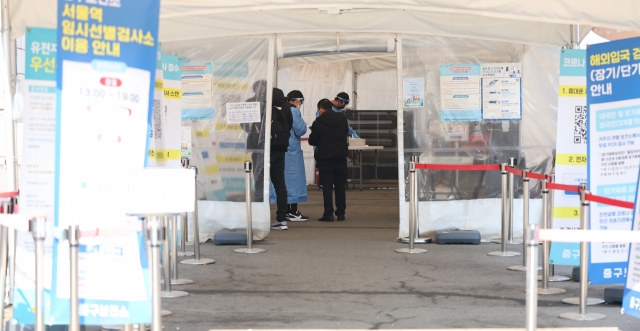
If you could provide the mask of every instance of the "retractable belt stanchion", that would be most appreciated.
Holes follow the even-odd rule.
[[[528,175],[528,169],[523,169],[522,173],[523,181],[523,231],[526,231],[529,225],[529,183],[530,179]],[[512,266],[507,268],[508,270],[515,271],[527,271],[528,266],[527,259],[528,259],[527,252],[528,243],[527,240],[523,240],[523,261],[522,265]],[[541,268],[536,265],[535,270],[539,270]]]
[[[194,234],[193,233],[194,239],[193,238],[194,248],[194,259],[187,259],[179,262],[183,264],[194,265],[206,265],[215,263],[215,260],[206,258],[201,258],[200,255],[199,227],[198,214],[198,206],[197,191],[198,193],[197,184],[197,180],[198,170],[196,166],[190,166],[189,169],[194,169],[195,175],[194,179],[195,183],[195,202],[193,214]]]
[[[501,246],[501,251],[493,252],[486,254],[490,256],[503,257],[510,257],[519,256],[520,253],[511,251],[507,251],[507,242],[509,227],[508,213],[507,198],[507,178],[506,163],[500,164],[501,178],[501,189],[502,211],[502,236],[500,240]]]
[[[431,238],[423,238],[419,237],[420,233],[419,228],[419,197],[418,193],[419,187],[419,181],[417,177],[417,172],[416,174],[416,188],[415,186],[416,194],[416,202],[414,206],[414,214],[416,218],[416,227],[415,231],[414,244],[424,244],[433,242]],[[400,242],[408,244],[409,242],[409,237],[399,239]],[[418,163],[418,156],[411,156],[411,161],[417,163]]]
[[[71,225],[67,231],[67,236],[70,252],[70,316],[69,331],[80,331],[79,310],[79,286],[78,282],[79,272],[78,266],[79,236],[79,227],[76,225]]]
[[[416,171],[415,162],[410,162],[409,171],[409,188],[410,192],[409,197],[409,209],[409,248],[403,248],[394,250],[399,253],[423,253],[428,251],[425,249],[414,248],[416,234],[415,234],[417,227],[417,215],[415,215],[417,208],[415,208],[415,204],[417,204]]]
[[[550,263],[548,273],[549,271],[549,282],[557,282],[568,281],[571,279],[568,277],[559,275],[555,275],[555,266]],[[551,190],[549,196],[550,200],[549,221],[547,228],[551,229],[553,228],[554,212],[554,205],[555,201],[554,198],[555,194],[555,190]],[[548,176],[548,178],[550,183],[555,183],[555,174],[553,173]]]
[[[8,261],[8,252],[9,248],[8,243],[8,228],[0,225],[0,304],[0,331],[4,331],[4,313],[5,307],[4,302],[6,290],[7,281]],[[10,202],[2,202],[3,213],[8,214]]]
[[[44,241],[46,236],[45,227],[45,217],[37,217],[30,221],[30,231],[32,234],[34,241],[35,263],[35,283],[36,287],[35,310],[35,318],[34,331],[45,331],[44,314]]]
[[[518,241],[513,238],[514,230],[514,209],[513,207],[514,203],[515,191],[515,177],[513,173],[509,172],[508,175],[508,199],[507,203],[509,212],[509,228],[508,239],[507,244],[516,245],[522,244],[522,242]],[[509,167],[514,168],[517,164],[516,158],[510,157],[509,160]]]
[[[186,251],[187,240],[188,234],[188,224],[187,220],[186,213],[184,213],[179,215],[179,221],[181,230],[180,233],[180,248],[178,252],[178,256],[182,257],[193,256],[195,252],[192,252]]]
[[[245,253],[249,254],[266,252],[266,249],[256,248],[252,247],[253,236],[252,229],[252,215],[250,183],[251,179],[252,164],[249,160],[244,162],[245,180],[245,185],[246,207],[246,223],[247,243],[247,247],[243,248],[235,249],[234,252],[241,253]]]
[[[161,307],[160,260],[160,246],[166,237],[165,228],[158,218],[154,216],[147,219],[147,239],[149,244],[151,260],[150,262],[152,287],[152,318],[151,331],[162,331],[162,311]],[[142,328],[138,330],[144,330],[144,326],[141,324]]]
[[[538,294],[557,294],[566,292],[566,290],[559,288],[555,288],[549,287],[550,249],[550,241],[543,241],[543,254],[542,273],[541,277],[542,283],[542,287],[538,289]],[[549,203],[549,191],[547,187],[547,180],[545,179],[541,181],[542,189],[542,217],[543,215],[542,223],[540,227],[542,229],[546,229],[550,228],[549,216],[550,212]]]
[[[537,228],[535,224],[528,225],[522,230],[524,230],[525,254],[527,263],[526,268],[526,316],[525,323],[526,331],[535,331],[537,326],[537,277],[538,255],[538,249]]]
[[[172,290],[172,284],[171,279],[172,273],[171,269],[172,261],[171,261],[169,237],[165,235],[164,239],[163,250],[163,263],[162,263],[164,274],[164,286],[162,296],[162,298],[174,298],[181,297],[189,295],[189,293],[184,291],[180,291]],[[163,224],[166,233],[166,229],[169,229],[169,223],[168,218],[170,217],[166,216],[162,216]]]
[[[172,270],[171,279],[171,285],[180,285],[193,284],[195,281],[188,279],[180,279],[178,276],[178,252],[177,245],[178,239],[177,232],[178,232],[177,228],[178,220],[177,222],[178,215],[170,215],[171,221],[171,272]]]
[[[587,297],[589,280],[588,282],[588,263],[589,259],[588,242],[582,241],[580,244],[580,294],[579,298],[571,298],[563,299],[562,302],[569,304],[579,305],[579,313],[564,313],[560,315],[561,318],[571,320],[588,321],[597,320],[605,318],[605,315],[594,313],[587,313],[587,305],[593,305],[603,303],[605,300]],[[581,230],[588,230],[589,226],[588,225],[590,201],[586,200],[586,195],[591,193],[586,190],[586,184],[582,182],[579,186],[580,202],[581,202],[580,211],[580,216]]]

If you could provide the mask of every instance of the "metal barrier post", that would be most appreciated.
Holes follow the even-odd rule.
[[[36,288],[35,309],[35,318],[34,331],[45,331],[44,314],[44,241],[46,236],[45,227],[45,217],[37,217],[30,221],[30,231],[32,234],[34,241],[35,263],[35,284]]]
[[[567,291],[565,289],[549,287],[549,283],[550,253],[550,241],[543,241],[543,254],[542,273],[541,277],[542,283],[542,287],[538,289],[538,294],[544,294],[542,295],[563,293]],[[547,187],[547,178],[541,181],[542,187],[542,213],[543,219],[540,228],[545,229],[549,228],[549,191]]]
[[[535,331],[537,326],[537,277],[538,255],[538,250],[537,227],[535,224],[528,225],[523,229],[526,245],[526,251],[525,255],[528,256],[525,260],[527,261],[526,270],[526,318],[525,323],[526,331]]]
[[[188,234],[187,229],[188,227],[186,213],[185,213],[178,215],[179,219],[179,222],[181,230],[180,233],[180,245],[179,250],[177,254],[181,257],[192,256],[194,255],[194,252],[190,252],[186,251],[187,239]]]
[[[147,238],[149,243],[151,259],[150,268],[151,266],[152,294],[152,318],[151,331],[162,331],[161,294],[160,273],[160,245],[165,239],[166,235],[164,226],[158,219],[158,217],[153,216],[147,219]]]
[[[500,164],[501,172],[501,189],[502,211],[502,237],[498,239],[501,246],[501,251],[493,252],[486,254],[490,256],[503,257],[510,257],[519,256],[520,253],[511,251],[507,251],[507,241],[509,228],[508,217],[507,194],[507,178],[506,163]]]
[[[415,243],[414,241],[416,236],[417,222],[417,215],[415,215],[417,208],[415,208],[415,204],[417,204],[416,173],[415,162],[410,162],[409,169],[409,188],[410,192],[409,197],[409,238],[409,247],[407,248],[396,249],[395,251],[399,253],[423,253],[428,251],[424,249],[415,248]]]
[[[248,161],[244,161],[245,181],[245,186],[246,208],[246,223],[247,247],[243,248],[235,249],[234,252],[239,253],[245,253],[249,254],[266,252],[266,249],[257,248],[253,248],[252,244],[253,239],[252,218],[251,195],[251,180],[252,162]]]
[[[178,215],[170,215],[171,223],[171,269],[172,273],[171,278],[171,285],[180,285],[193,284],[195,281],[188,279],[180,279],[178,276],[178,254],[177,243],[178,239],[177,232],[177,223],[178,225],[177,219]]]
[[[189,169],[194,169],[195,173],[194,182],[195,180],[195,203],[193,215],[194,233],[194,237],[193,241],[194,245],[194,259],[187,259],[179,262],[183,264],[194,265],[206,265],[215,263],[215,260],[200,257],[200,250],[199,231],[198,210],[198,206],[197,191],[198,193],[197,184],[197,180],[198,170],[196,166],[190,166]]]
[[[508,175],[508,206],[509,214],[508,212],[509,220],[509,228],[508,239],[507,244],[518,245],[523,243],[518,241],[513,238],[514,228],[514,211],[513,204],[514,206],[515,188],[515,177],[513,173],[509,172]],[[510,157],[509,160],[509,167],[514,168],[517,164],[516,158]]]
[[[0,299],[0,331],[4,331],[4,308],[5,310],[4,302],[6,290],[7,281],[8,261],[8,252],[9,248],[8,243],[8,228],[0,225]],[[3,211],[4,215],[9,213],[9,202],[2,202]]]
[[[79,272],[78,264],[79,262],[78,258],[79,246],[79,226],[75,225],[70,225],[67,231],[67,236],[70,252],[70,316],[69,331],[80,331],[79,308],[79,286],[78,282]]]
[[[172,265],[170,250],[169,236],[165,235],[163,243],[163,259],[162,264],[164,275],[163,281],[164,287],[162,295],[162,298],[171,298],[182,297],[190,294],[184,291],[180,291],[172,290],[172,283],[171,279],[172,273],[171,269]],[[169,229],[169,223],[168,216],[164,215],[163,217],[162,215],[163,225],[166,234],[166,230]]]
[[[529,225],[529,183],[530,179],[528,176],[528,169],[523,169],[522,173],[523,181],[523,236],[524,238],[524,233]],[[528,244],[527,240],[523,240],[523,261],[522,265],[512,266],[507,268],[508,270],[515,271],[527,271],[527,265],[528,267],[527,258],[528,260],[527,252],[527,248]],[[540,267],[536,266],[536,271],[541,269]]]
[[[414,216],[415,214],[417,219],[416,222],[416,227],[415,231],[414,244],[422,244],[431,243],[432,239],[427,237],[425,238],[419,237],[420,234],[419,229],[419,197],[418,193],[419,187],[419,181],[417,178],[417,172],[416,174],[416,202],[414,206]],[[409,237],[405,237],[398,240],[400,242],[404,243],[409,244]],[[410,157],[412,162],[418,163],[418,156],[414,155]]]
[[[550,205],[549,214],[549,220],[547,228],[551,229],[553,228],[554,210],[554,202],[555,190],[550,190],[549,196],[550,200],[549,205]],[[548,273],[549,271],[549,282],[557,282],[568,281],[571,279],[565,276],[555,275],[555,266],[550,263]],[[554,183],[555,181],[555,174],[553,173],[548,176],[549,182]],[[551,242],[549,245],[551,246]]]
[[[562,302],[569,304],[579,305],[579,313],[564,313],[558,316],[564,319],[584,321],[590,321],[602,319],[606,317],[605,315],[596,313],[587,313],[587,305],[593,305],[603,303],[605,300],[587,297],[589,280],[588,279],[588,257],[589,259],[588,242],[580,242],[580,294],[579,298],[570,298],[562,300]],[[580,199],[581,203],[580,210],[580,221],[582,230],[588,230],[588,224],[590,204],[585,195],[591,193],[586,188],[586,184],[582,182],[579,186]]]

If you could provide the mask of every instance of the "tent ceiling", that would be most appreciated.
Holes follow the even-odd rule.
[[[365,59],[377,62],[378,59],[391,58],[393,66],[382,70],[395,69],[396,67],[396,57],[395,53],[364,52],[351,52],[349,53],[333,53],[291,57],[278,59],[278,68],[282,69],[299,65],[348,61],[353,61]],[[390,61],[380,60],[381,65],[386,65]]]
[[[527,1],[497,0],[359,0],[337,1],[299,0],[242,0],[226,1],[204,0],[162,0],[160,41],[172,41],[215,37],[277,33],[304,32],[346,32],[397,33],[483,39],[518,43],[561,46],[569,43],[569,24],[583,25],[582,36],[593,26],[640,31],[640,2],[633,0],[620,0],[607,5],[597,0],[549,0]],[[10,0],[12,34],[14,38],[23,34],[25,26],[55,27],[57,0]]]

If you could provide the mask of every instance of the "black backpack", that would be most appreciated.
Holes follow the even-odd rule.
[[[290,128],[287,122],[287,120],[281,109],[275,108],[277,107],[272,107],[271,132],[271,152],[286,152],[288,148],[290,135]]]

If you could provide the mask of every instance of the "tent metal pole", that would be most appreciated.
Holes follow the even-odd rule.
[[[355,60],[351,60],[352,76],[352,82],[353,106],[352,106],[354,111],[357,110],[358,99],[357,88],[357,76],[355,66]]]
[[[579,49],[580,47],[579,43],[580,41],[580,26],[578,25],[570,25],[570,29],[571,47],[573,49]]]
[[[256,164],[252,165],[255,167],[264,166],[263,187],[263,202],[268,204],[269,200],[270,175],[270,142],[271,126],[267,123],[271,123],[272,111],[272,96],[275,78],[274,77],[277,71],[276,52],[275,44],[276,36],[275,34],[271,37],[269,37],[268,54],[267,81],[267,97],[265,111],[266,111],[264,125],[265,135],[263,165]]]
[[[3,78],[3,82],[5,86],[4,99],[5,130],[6,148],[6,178],[7,186],[6,190],[13,191],[17,189],[17,164],[15,144],[15,128],[12,104],[13,98],[11,83],[11,75],[12,71],[11,66],[13,54],[12,55],[11,39],[10,35],[11,31],[9,13],[9,0],[0,0],[1,7],[2,31],[2,42],[4,61],[3,65],[4,69]]]
[[[409,205],[405,199],[405,194],[406,190],[405,185],[405,164],[408,165],[405,159],[404,150],[404,133],[403,94],[403,54],[402,39],[396,37],[396,62],[397,84],[397,110],[398,160],[398,177],[399,207],[399,239],[408,236],[403,233],[402,223],[403,215],[407,215],[403,218],[408,220]],[[407,213],[403,213],[403,211],[407,211]],[[406,224],[409,225],[408,221]]]

